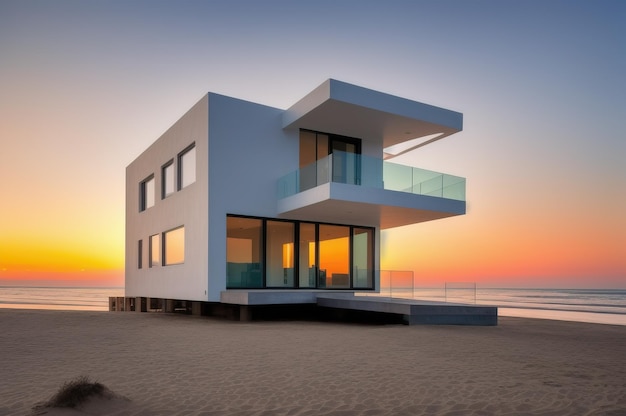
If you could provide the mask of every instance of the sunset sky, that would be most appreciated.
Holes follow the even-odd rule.
[[[325,80],[332,78],[464,113],[464,131],[400,157],[396,161],[467,178],[468,215],[386,231],[383,235],[383,269],[414,270],[418,285],[431,286],[451,282],[475,282],[484,287],[575,287],[626,288],[626,1],[324,1],[65,1],[0,0],[0,285],[123,285],[125,167],[205,94],[210,91],[285,109]]]

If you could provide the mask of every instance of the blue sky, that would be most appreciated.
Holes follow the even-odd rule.
[[[3,156],[1,192],[0,251],[35,250],[32,241],[51,246],[78,247],[86,263],[102,260],[102,268],[119,269],[123,263],[124,168],[208,90],[285,109],[329,77],[462,112],[465,118],[465,131],[402,157],[403,162],[468,178],[468,216],[389,231],[384,240],[391,244],[411,240],[416,255],[395,257],[397,267],[414,270],[425,278],[476,280],[491,285],[523,285],[526,277],[536,285],[623,286],[626,279],[626,172],[623,161],[626,151],[622,122],[626,114],[626,3],[619,1],[438,1],[324,1],[310,2],[276,1],[0,1],[0,152]],[[5,253],[0,269],[11,269],[16,262]],[[102,253],[117,253],[108,264]],[[31,242],[15,243],[16,234]],[[422,266],[438,261],[441,266]]]

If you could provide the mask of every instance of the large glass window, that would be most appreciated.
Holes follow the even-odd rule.
[[[149,267],[160,266],[160,253],[161,255],[160,246],[160,235],[156,234],[149,237],[149,251],[150,255],[149,262]]]
[[[228,215],[227,220],[227,288],[285,288],[374,289],[374,228],[324,224],[284,220],[242,217]]]
[[[295,226],[293,222],[273,221],[267,221],[266,242],[266,287],[294,287],[294,281],[295,271],[294,267],[295,259],[294,232]]]
[[[350,242],[350,228],[346,226],[340,226],[321,224],[319,226],[319,261],[320,265],[319,276],[319,287],[336,288],[350,288],[349,254]]]
[[[175,192],[175,188],[174,167],[173,161],[171,161],[162,167],[162,199],[167,197]]]
[[[353,230],[352,247],[353,265],[352,276],[354,288],[369,288],[373,287],[373,277],[374,273],[373,266],[373,230],[368,228],[355,228]]]
[[[173,230],[168,231],[163,234],[163,265],[169,265],[184,263],[185,255],[185,231],[184,227],[180,227]]]
[[[194,144],[185,150],[178,156],[179,174],[179,179],[178,188],[181,189],[195,182],[196,180],[196,149]]]
[[[143,211],[155,205],[155,183],[154,176],[152,175],[145,180],[141,182],[140,187],[140,211]]]
[[[259,288],[264,286],[263,277],[263,225],[261,219],[236,217],[229,216],[227,219],[227,287],[234,288],[240,287],[251,288]]]
[[[309,223],[300,223],[299,238],[299,287],[304,288],[315,288],[316,286],[317,267],[316,258],[316,228],[315,224]]]

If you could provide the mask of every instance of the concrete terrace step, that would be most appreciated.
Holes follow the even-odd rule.
[[[356,310],[389,314],[401,315],[404,323],[409,325],[422,324],[457,325],[477,325],[490,326],[497,325],[497,307],[489,306],[439,302],[411,299],[401,299],[385,297],[361,296],[354,296],[350,298],[344,296],[340,297],[330,294],[317,294],[317,306],[330,308]]]

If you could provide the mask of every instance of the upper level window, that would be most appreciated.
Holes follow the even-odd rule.
[[[178,182],[178,189],[181,189],[195,182],[196,180],[196,151],[195,144],[193,144],[178,155],[178,171],[179,175]]]
[[[140,211],[143,211],[155,205],[155,184],[154,175],[152,175],[145,180],[141,182],[140,187]]]
[[[175,192],[174,166],[173,161],[169,161],[167,164],[162,167],[162,199],[163,199]]]

